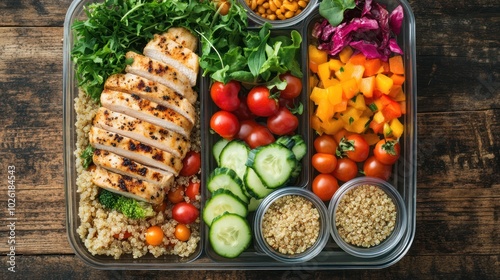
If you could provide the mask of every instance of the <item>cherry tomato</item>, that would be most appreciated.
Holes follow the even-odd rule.
[[[337,160],[337,165],[335,169],[332,173],[332,175],[336,178],[341,181],[346,182],[356,177],[358,173],[358,168],[355,162],[352,160],[348,158],[341,158]]]
[[[184,187],[179,185],[180,186],[174,187],[176,188],[171,188],[167,194],[167,197],[169,201],[175,204],[180,202],[184,201]]]
[[[281,91],[280,96],[287,99],[291,99],[295,98],[299,96],[302,90],[302,82],[300,78],[294,76],[289,73],[285,73],[285,74],[280,75],[280,79],[286,81],[287,85],[285,89]]]
[[[275,115],[268,117],[267,122],[267,126],[269,130],[273,133],[277,135],[287,135],[293,133],[297,129],[299,122],[297,117],[293,114],[286,108],[282,106]]]
[[[369,145],[366,141],[361,135],[357,134],[353,134],[343,138],[339,144],[338,148],[342,154],[346,156],[356,162],[361,162],[367,159],[370,149]]]
[[[146,243],[153,246],[156,246],[161,244],[163,240],[164,234],[163,230],[158,226],[154,225],[156,226],[152,226],[147,229],[145,235]]]
[[[226,111],[218,111],[212,115],[210,122],[210,128],[222,137],[227,139],[231,139],[238,133],[240,126],[239,121],[235,115],[230,112]]]
[[[183,166],[179,174],[182,176],[190,176],[194,175],[198,173],[201,167],[201,157],[199,152],[191,151],[189,151],[186,155],[182,161],[183,165]]]
[[[375,145],[373,152],[376,159],[383,164],[390,165],[394,164],[399,158],[400,156],[400,145],[398,141],[394,140],[390,140],[382,139]]]
[[[339,187],[337,179],[333,176],[329,174],[318,174],[314,179],[312,185],[312,189],[313,193],[317,195],[321,200],[325,201],[329,201],[332,197]]]
[[[312,165],[318,172],[323,173],[330,173],[334,171],[336,167],[337,163],[337,159],[333,154],[321,153],[317,153],[312,156]]]
[[[322,136],[317,137],[314,141],[314,147],[316,152],[321,153],[334,154],[332,155],[336,155],[337,143],[332,136],[325,134],[320,135]]]
[[[252,113],[248,107],[247,103],[246,98],[241,98],[239,108],[232,112],[240,121],[245,120],[255,119],[256,116],[252,114]]]
[[[256,86],[250,90],[247,96],[247,103],[248,107],[252,113],[256,115],[256,116],[267,117],[271,116],[277,113],[279,106],[277,100],[271,97],[270,92],[268,88],[264,86]]]
[[[154,211],[160,213],[158,212],[163,212],[165,211],[167,206],[167,202],[166,201],[162,201],[162,203],[158,204],[153,206]]]
[[[190,229],[184,224],[177,224],[175,228],[174,234],[177,239],[181,241],[185,241],[189,240],[191,233]]]
[[[176,204],[175,204],[173,208],[172,209],[172,215],[173,219],[180,223],[187,224],[189,224],[195,222],[199,215],[199,210],[193,205],[189,203],[185,202],[181,202]]]
[[[244,120],[240,122],[240,128],[238,133],[236,137],[243,140],[253,131],[258,127],[261,126],[254,120]]]
[[[190,181],[185,191],[186,196],[188,196],[191,201],[195,201],[197,196],[200,194],[200,182],[196,182]]]
[[[341,129],[341,130],[337,132],[334,136],[334,138],[337,143],[340,143],[341,139],[350,135],[354,133],[348,131],[344,129]]]
[[[249,148],[253,149],[257,147],[269,144],[275,141],[274,135],[264,126],[260,125],[259,125],[243,140],[251,147]]]
[[[383,164],[376,159],[375,156],[370,156],[365,162],[363,168],[363,170],[366,176],[376,177],[387,181],[391,175],[392,171],[392,166]]]
[[[279,107],[294,108],[296,107],[295,100],[296,99],[291,99],[281,98],[280,96],[278,103],[279,103]]]
[[[216,81],[212,84],[210,92],[211,97],[214,102],[220,109],[228,111],[233,111],[239,108],[240,104],[240,100],[238,96],[241,86],[239,82],[235,81],[231,81],[226,84]]]

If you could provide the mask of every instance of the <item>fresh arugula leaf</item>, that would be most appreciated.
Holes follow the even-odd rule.
[[[344,17],[344,11],[350,9],[354,9],[356,6],[355,0],[322,0],[319,6],[319,12],[322,17],[326,18],[331,25],[335,26],[339,25],[342,21]]]

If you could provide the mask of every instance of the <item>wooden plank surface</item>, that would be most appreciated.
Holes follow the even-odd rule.
[[[197,273],[186,271],[164,273],[137,271],[100,271],[89,268],[74,255],[66,237],[62,155],[62,43],[64,14],[71,1],[8,1],[0,1],[0,106],[2,110],[0,116],[0,173],[5,179],[8,166],[16,166],[16,250],[19,273],[7,275],[20,279],[24,276],[31,276],[36,279],[120,279],[173,277],[177,279],[259,279],[263,278],[304,279],[350,279],[354,278],[389,279],[498,279],[500,275],[500,229],[499,225],[500,209],[500,143],[500,86],[498,57],[499,37],[499,9],[497,1],[410,1],[417,21],[417,67],[418,73],[417,228],[415,239],[409,252],[400,262],[384,270],[319,272],[311,271],[236,271],[228,272],[204,271]],[[8,235],[6,207],[2,206],[0,236],[1,267],[0,278],[4,280]],[[7,205],[7,192],[4,183],[0,189],[0,205]]]

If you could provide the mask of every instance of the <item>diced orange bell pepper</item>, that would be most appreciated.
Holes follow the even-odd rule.
[[[310,60],[309,63],[309,69],[312,71],[310,72],[317,73],[318,71],[318,64],[315,62]]]
[[[341,103],[342,101],[343,93],[341,84],[338,84],[331,86],[326,89],[327,91],[328,100],[329,100],[331,105],[333,106]]]
[[[344,127],[344,123],[342,120],[333,118],[322,123],[321,126],[322,130],[326,133],[330,135],[333,135],[339,131]]]
[[[316,110],[316,114],[322,122],[325,122],[331,118],[332,118],[335,112],[334,109],[334,105],[333,107],[327,99],[320,101]]]
[[[364,111],[366,108],[365,100],[363,95],[361,94],[359,94],[354,97],[348,100],[348,106],[351,106],[360,111]]]
[[[404,75],[404,69],[403,60],[401,55],[396,55],[394,56],[389,58],[389,64],[390,72],[391,72],[395,74]]]
[[[318,71],[317,73],[321,82],[324,84],[327,83],[331,76],[331,72],[329,67],[329,63],[327,62],[325,62],[318,65]]]
[[[374,120],[373,119],[370,123],[369,127],[372,129],[375,134],[382,134],[383,130],[383,127],[385,123],[379,123]]]
[[[344,63],[337,59],[331,59],[327,62],[329,62],[329,66],[331,71],[336,71],[340,70],[340,68],[344,66]]]
[[[323,134],[323,129],[321,127],[322,122],[321,121],[316,115],[312,115],[311,118],[311,126],[319,135]]]
[[[319,64],[327,62],[328,58],[328,54],[327,52],[323,50],[319,50],[316,46],[312,45],[309,45],[308,47],[309,61],[311,61],[319,65]]]
[[[347,46],[343,48],[339,54],[339,56],[340,60],[344,63],[348,63],[347,62],[353,53],[353,51],[351,47],[349,46]]]
[[[381,66],[381,60],[377,58],[378,59],[366,59],[364,66],[365,70],[364,73],[364,77],[367,77],[372,76],[377,74]]]
[[[347,108],[347,103],[348,103],[346,99],[344,99],[338,104],[333,106],[335,107],[332,109],[336,112],[341,112],[346,110]]]
[[[386,121],[392,120],[396,118],[399,118],[402,114],[401,109],[399,103],[392,101],[391,103],[386,106],[382,109],[382,114],[383,114]]]
[[[369,146],[374,145],[380,140],[380,136],[374,133],[365,133],[360,135],[365,139]]]
[[[390,74],[390,78],[393,80],[393,84],[396,85],[401,85],[403,84],[405,80],[405,76],[396,74],[392,74],[391,76]]]
[[[354,78],[351,78],[351,79],[343,81],[341,83],[344,95],[346,99],[350,99],[359,93],[359,89],[358,84]]]
[[[400,85],[393,85],[390,90],[388,95],[392,98],[394,99],[397,96],[402,92],[402,86]]]
[[[350,57],[349,62],[355,65],[364,65],[366,61],[366,58],[364,54],[360,52],[361,53],[354,54]]]
[[[369,125],[370,121],[369,117],[359,117],[358,119],[353,121],[352,123],[348,124],[345,126],[346,130],[352,132],[360,134],[365,132]]]

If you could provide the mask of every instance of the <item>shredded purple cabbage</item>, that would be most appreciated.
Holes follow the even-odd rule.
[[[361,52],[368,58],[380,58],[386,62],[392,53],[402,54],[403,50],[399,47],[395,38],[400,32],[404,16],[402,6],[397,6],[390,15],[384,6],[372,0],[356,0],[357,9],[347,10],[344,15],[344,21],[336,27],[333,26],[325,19],[315,24],[311,35],[318,39],[318,48],[327,51],[330,55],[335,56],[346,46],[351,46],[356,52]]]

